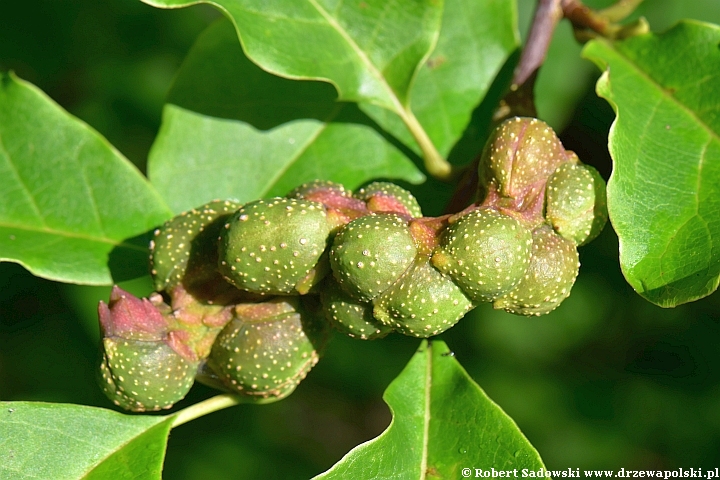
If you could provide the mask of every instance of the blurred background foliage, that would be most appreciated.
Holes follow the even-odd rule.
[[[540,318],[521,318],[492,310],[488,305],[478,308],[442,337],[472,376],[516,421],[551,468],[631,469],[636,468],[717,467],[720,463],[720,299],[717,295],[667,311],[645,302],[630,289],[619,272],[617,239],[608,227],[600,238],[581,250],[582,271],[571,297],[554,313]],[[220,15],[208,5],[164,12],[132,0],[30,0],[26,2],[0,1],[0,67],[36,84],[69,111],[95,127],[142,170],[159,125],[162,105],[174,74],[197,35]],[[171,431],[164,477],[171,479],[222,478],[307,478],[328,468],[352,447],[379,434],[388,425],[391,415],[381,399],[382,391],[403,368],[419,341],[394,334],[382,341],[366,342],[335,336],[323,359],[289,399],[268,406],[241,406],[213,414]],[[112,407],[95,385],[98,335],[96,304],[109,296],[109,288],[62,285],[34,277],[17,265],[0,263],[0,399],[66,402]],[[612,169],[605,141],[613,117],[610,107],[594,95],[595,67],[579,57],[580,50],[566,21],[559,28],[537,86],[539,114],[561,132],[562,141],[607,177]],[[682,17],[720,23],[720,3],[716,0],[647,0],[636,13],[647,17],[653,29],[661,32]],[[534,0],[520,0],[519,26],[524,34],[531,18]],[[214,391],[197,384],[179,407],[210,397]],[[152,289],[147,277],[121,285],[138,296]],[[418,191],[421,199],[431,195],[432,185]],[[598,0],[587,4],[600,7],[611,2]]]

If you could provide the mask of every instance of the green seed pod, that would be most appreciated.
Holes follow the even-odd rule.
[[[551,175],[546,187],[546,217],[558,234],[579,246],[588,243],[598,235],[604,227],[607,220],[607,211],[605,182],[596,170],[592,167],[584,164],[566,163],[557,168],[555,172]]]
[[[252,202],[244,206],[231,216],[221,231],[219,244],[220,272],[238,288],[256,293],[271,294],[297,294],[296,285],[302,283],[305,292],[309,287],[304,280],[312,271],[326,248],[331,227],[328,222],[325,207],[318,203],[300,199],[276,198]]]
[[[480,183],[483,187],[491,183],[495,184],[500,196],[515,199],[522,199],[538,186],[543,186],[547,179],[558,166],[568,160],[568,155],[552,128],[544,122],[534,118],[515,117],[502,122],[491,135],[485,147],[479,169]]]
[[[544,225],[533,230],[533,241],[531,261],[523,280],[511,291],[495,301],[493,305],[495,309],[503,309],[514,314],[530,316],[537,316],[548,313],[553,310],[569,295],[578,273],[579,265],[577,249],[573,243],[557,235],[550,226]]]
[[[105,394],[117,405],[125,409],[137,412],[152,411],[169,408],[184,397],[192,386],[199,362],[191,362],[181,356],[166,343],[131,340],[103,338],[103,356],[100,368],[100,385]]]
[[[357,300],[367,302],[379,295],[396,281],[412,263],[417,253],[417,249],[406,220],[396,214],[372,214],[354,220],[343,227],[335,238],[330,253],[330,264],[335,278],[342,287]]]
[[[476,209],[464,215],[446,228],[441,237],[440,244],[435,250],[432,257],[433,265],[451,277],[460,288],[476,303],[491,301],[509,291],[520,282],[529,264],[532,242],[531,233],[514,218],[491,209]]]
[[[406,214],[415,218],[422,217],[422,212],[419,204],[415,197],[408,191],[397,185],[389,182],[374,182],[356,192],[355,197],[366,202],[370,211],[380,213],[382,212]]]
[[[327,338],[327,323],[301,305],[300,297],[281,297],[262,303],[238,306],[235,317],[217,337],[206,365],[230,391],[258,399],[273,397],[281,398],[289,395],[317,362],[322,348]]]
[[[392,331],[392,328],[382,324],[373,317],[373,304],[356,301],[348,294],[334,281],[327,281],[320,295],[324,312],[326,317],[337,330],[352,337],[367,340],[382,338]]]
[[[441,333],[454,325],[473,307],[472,303],[450,277],[440,272],[433,267],[426,256],[418,256],[410,270],[394,285],[374,301],[374,316],[382,323],[406,335],[425,338]]]
[[[240,208],[240,204],[227,200],[216,200],[176,216],[155,231],[150,246],[151,252],[150,256],[151,270],[156,290],[160,291],[168,289],[183,282],[197,284],[205,282],[219,275],[217,271],[217,238],[220,230],[230,214]]]

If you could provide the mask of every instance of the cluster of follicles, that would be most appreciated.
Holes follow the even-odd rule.
[[[606,222],[605,185],[598,173],[564,148],[552,129],[537,119],[515,118],[503,122],[490,136],[479,166],[478,200],[458,214],[424,218],[417,200],[406,190],[392,183],[374,182],[354,193],[336,182],[316,181],[301,185],[283,197],[257,200],[243,205],[230,200],[216,200],[172,218],[154,232],[149,262],[156,292],[142,300],[114,287],[108,304],[100,302],[99,315],[103,335],[100,380],[104,392],[118,405],[133,412],[166,409],[184,397],[195,381],[256,400],[283,397],[291,393],[319,359],[332,328],[358,339],[378,339],[393,332],[426,339],[452,327],[470,310],[482,302],[518,315],[541,315],[554,310],[570,293],[579,269],[577,247],[596,237]]]

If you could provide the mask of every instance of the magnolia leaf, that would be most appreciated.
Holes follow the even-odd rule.
[[[447,157],[469,124],[472,112],[485,97],[494,79],[511,54],[519,47],[519,37],[517,31],[517,6],[514,0],[446,0],[439,39],[430,56],[419,71],[410,96],[410,105],[417,118],[441,154]],[[397,115],[368,103],[362,103],[361,108],[386,129],[416,151],[420,152],[411,134]],[[477,132],[478,137],[485,132]]]
[[[66,112],[38,89],[10,74],[0,74],[0,179],[0,260],[20,263],[35,275],[58,281],[97,285],[110,284],[124,273],[140,275],[147,269],[146,243],[131,240],[166,220],[170,214],[169,209],[138,170],[94,130]],[[118,265],[122,272],[113,267],[113,258],[124,258]]]
[[[515,469],[518,477],[523,469],[538,471],[544,467],[539,455],[510,418],[480,388],[467,374],[443,341],[424,341],[405,368],[386,390],[384,398],[394,416],[391,424],[380,436],[353,449],[328,471],[315,479],[419,479],[476,477],[476,469],[492,473],[491,469],[506,471]]]
[[[168,434],[175,416],[127,415],[100,408],[76,405],[27,402],[0,402],[0,478],[11,479],[43,479],[66,480],[84,479],[143,480],[160,479]]]
[[[212,25],[197,41],[178,74],[164,111],[162,127],[150,154],[148,172],[150,179],[175,212],[181,212],[217,198],[231,198],[244,202],[263,197],[282,195],[301,183],[316,179],[333,180],[352,188],[378,177],[401,179],[418,184],[425,178],[414,164],[389,140],[384,138],[372,121],[353,104],[336,101],[336,91],[325,82],[288,80],[265,72],[246,58],[228,21]]]
[[[222,9],[235,25],[247,56],[267,71],[289,78],[326,80],[334,84],[340,95],[341,100],[370,102],[395,111],[402,111],[407,107],[408,93],[419,66],[429,53],[437,39],[443,8],[443,0],[367,0],[360,2],[339,2],[331,0],[222,0],[211,2],[176,0],[143,0],[148,4],[163,8],[174,8],[200,3],[209,3]]]
[[[598,94],[610,102],[617,116],[610,133],[609,146],[615,169],[608,184],[608,213],[620,240],[620,260],[624,276],[636,291],[655,304],[670,307],[704,297],[717,289],[720,273],[720,27],[687,20],[663,34],[646,34],[615,43],[605,40],[594,40],[585,47],[584,54],[605,70],[597,85]]]

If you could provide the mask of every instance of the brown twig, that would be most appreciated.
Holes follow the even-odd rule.
[[[515,70],[511,89],[515,90],[527,82],[532,79],[533,75],[540,67],[544,61],[555,29],[557,24],[563,15],[563,11],[561,7],[561,0],[539,0],[525,46],[523,50],[518,64]]]

